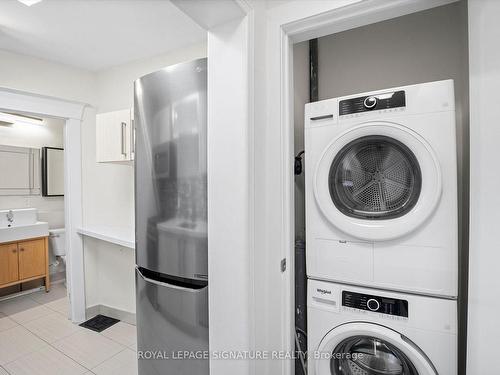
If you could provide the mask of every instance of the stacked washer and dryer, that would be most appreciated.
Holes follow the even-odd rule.
[[[307,268],[308,284],[308,366],[310,375],[384,374],[419,375],[456,375],[457,368],[458,223],[457,204],[457,178],[454,87],[452,79],[336,98],[307,104],[305,108],[305,148]]]

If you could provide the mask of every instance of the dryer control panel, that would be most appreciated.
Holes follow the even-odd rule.
[[[383,93],[347,99],[339,101],[339,116],[365,112],[370,111],[382,110],[403,107],[405,107],[406,103],[405,91],[399,91]]]
[[[347,291],[342,291],[342,306],[385,314],[408,318],[408,301],[400,299],[390,298]]]

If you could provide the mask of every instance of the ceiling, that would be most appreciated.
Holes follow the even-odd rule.
[[[197,25],[168,0],[45,0],[30,7],[26,6],[15,0],[0,0],[0,49],[53,61],[93,71],[100,70],[132,61],[160,55],[181,47],[206,41],[206,32]]]

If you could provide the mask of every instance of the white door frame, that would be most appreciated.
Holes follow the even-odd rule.
[[[255,178],[266,186],[265,208],[256,213],[256,217],[266,221],[261,232],[256,230],[256,241],[260,238],[267,238],[262,247],[262,256],[267,257],[267,280],[270,285],[282,284],[281,290],[271,295],[267,301],[276,301],[270,308],[272,317],[281,316],[281,328],[273,322],[268,322],[269,334],[268,340],[277,347],[279,342],[273,341],[272,337],[281,337],[281,350],[291,353],[294,349],[294,228],[294,176],[293,171],[294,149],[293,116],[293,44],[303,41],[347,30],[455,2],[457,0],[369,0],[361,1],[337,0],[335,1],[299,1],[269,9],[267,13],[267,37],[266,60],[267,78],[266,97],[267,129],[265,135],[256,135],[255,143],[264,143],[267,157],[265,171]],[[273,367],[269,373],[293,374],[293,360],[277,363],[281,369]],[[281,259],[286,259],[287,271],[279,275],[279,265]],[[266,228],[280,228],[275,231],[266,230]]]
[[[81,177],[82,173],[81,160],[81,129],[84,111],[88,104],[81,103],[0,87],[0,110],[22,112],[45,117],[53,117],[65,120],[64,135],[64,151],[65,225],[67,257],[66,271],[68,294],[70,302],[70,312],[72,321],[78,323],[85,320],[85,293],[83,247],[82,239],[77,232],[77,228],[81,227],[82,221],[82,184]]]

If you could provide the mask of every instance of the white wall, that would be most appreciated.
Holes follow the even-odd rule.
[[[114,226],[121,227],[120,231],[134,233],[134,169],[132,164],[104,163],[96,163],[96,134],[95,122],[82,129],[83,191],[83,225],[94,228]],[[126,248],[85,237],[84,242],[86,277],[86,306],[103,305],[135,314],[135,253],[133,249]],[[206,56],[206,44],[198,44],[176,50],[170,53],[145,60],[133,62],[96,72],[96,112],[100,113],[128,108],[133,106],[133,82],[142,76],[160,69],[166,66]]]
[[[498,274],[498,265],[500,261],[500,238],[498,234],[498,224],[500,220],[500,175],[498,171],[498,154],[500,134],[497,97],[500,84],[500,50],[497,45],[500,38],[500,2],[496,0],[469,0],[470,92],[471,131],[470,136],[471,162],[470,194],[471,204],[470,227],[469,300],[468,355],[467,373],[473,375],[478,374],[491,375],[500,373],[500,363],[495,360],[498,356],[497,339],[500,335],[500,326],[497,319],[500,308],[500,278]]]
[[[9,126],[0,126],[0,144],[5,145],[24,147],[38,148],[40,149],[45,146],[50,147],[58,147],[62,148],[64,143],[63,139],[64,121],[59,119],[43,118],[44,122],[42,125],[28,124],[22,124],[16,123]]]
[[[253,324],[250,306],[252,259],[248,229],[250,224],[252,201],[252,179],[247,168],[250,162],[249,123],[249,111],[250,99],[248,95],[249,83],[240,73],[250,71],[248,56],[244,48],[248,42],[249,25],[248,19],[231,22],[211,29],[208,35],[208,187],[208,233],[209,317],[210,351],[250,351],[251,336]],[[248,374],[250,370],[250,362],[243,360],[211,360],[209,371],[213,374]]]
[[[0,86],[29,92],[92,104],[95,104],[96,98],[96,78],[94,73],[60,64],[32,57],[12,53],[4,50],[0,50]]]

